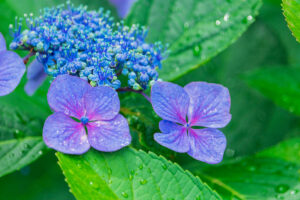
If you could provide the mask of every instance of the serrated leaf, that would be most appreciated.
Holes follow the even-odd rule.
[[[285,17],[289,27],[297,41],[300,42],[300,14],[299,16],[300,10],[300,1],[298,0],[282,0],[282,5]]]
[[[28,137],[24,139],[15,139],[3,141],[0,141],[0,177],[5,175],[16,170],[18,170],[25,166],[29,164],[40,157],[47,149],[41,137]]]
[[[168,80],[174,79],[182,75],[204,63],[219,53],[235,41],[247,28],[253,22],[261,4],[261,0],[227,0],[212,0],[208,1],[200,0],[188,0],[184,1],[180,0],[139,0],[133,6],[129,15],[126,20],[128,24],[138,23],[147,26],[149,30],[147,40],[151,42],[159,41],[170,44],[170,55],[163,63],[163,67],[160,72],[160,78]]]
[[[226,199],[230,199],[234,198],[239,199],[262,199],[266,200],[273,199],[277,199],[296,200],[300,199],[300,173],[299,175],[300,165],[299,144],[300,138],[296,138],[283,142],[283,143],[264,151],[254,156],[240,160],[230,164],[226,164],[218,167],[211,167],[201,172],[197,171],[193,172],[205,180],[222,195]],[[282,153],[287,150],[288,153]]]
[[[248,84],[262,93],[262,94],[270,99],[280,106],[295,114],[300,115],[300,68],[278,67],[274,67],[270,68],[263,68],[251,71],[243,76]]]
[[[78,200],[109,199],[134,199],[138,200],[173,199],[179,200],[186,199],[220,199],[220,197],[205,184],[198,179],[182,169],[177,165],[170,162],[163,158],[151,153],[146,153],[142,151],[137,151],[130,148],[126,148],[120,151],[112,153],[104,153],[91,150],[87,153],[81,156],[73,156],[57,153],[60,165],[72,192]]]

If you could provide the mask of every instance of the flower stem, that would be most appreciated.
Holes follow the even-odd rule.
[[[143,91],[144,90],[135,90],[131,88],[127,87],[123,87],[125,88],[120,88],[115,91],[120,92],[133,92],[143,95],[146,99],[148,101],[151,103],[151,101],[150,97],[146,95]]]
[[[24,64],[27,64],[29,60],[30,57],[34,56],[36,52],[32,49],[31,49],[29,54],[24,57],[23,60]]]

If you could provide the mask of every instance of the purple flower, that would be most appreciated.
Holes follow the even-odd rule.
[[[120,109],[120,103],[117,92],[111,88],[107,86],[91,87],[87,81],[71,75],[59,75],[53,82],[50,87],[48,94],[48,102],[50,106],[55,113],[48,117],[44,125],[43,132],[43,137],[46,144],[50,147],[61,152],[71,154],[82,154],[89,150],[90,146],[100,151],[110,152],[118,150],[125,146],[129,145],[131,141],[131,137],[127,121],[122,115],[118,114]]]
[[[125,18],[129,11],[132,5],[136,0],[110,0],[111,3],[117,8],[118,14],[121,18]]]
[[[201,82],[194,82],[190,83],[183,88],[175,84],[167,82],[157,82],[152,86],[151,97],[152,104],[155,111],[163,120],[159,122],[159,127],[162,133],[156,133],[153,138],[160,144],[174,151],[182,153],[187,153],[195,159],[211,164],[215,164],[221,162],[226,146],[226,139],[222,132],[215,128],[221,128],[227,125],[231,119],[230,108],[230,97],[228,89],[220,85]],[[199,127],[207,127],[205,128],[199,129]]]
[[[24,88],[26,93],[31,96],[32,95],[34,94],[36,90],[40,87],[45,80],[47,76],[47,74],[45,73],[43,64],[36,59],[28,66],[27,71],[27,78],[28,80]]]
[[[26,67],[23,62],[22,58],[17,54],[15,52],[9,51],[6,50],[6,45],[5,40],[2,34],[0,32],[0,96],[2,96],[6,95],[10,93],[16,88],[20,81],[25,71]]]

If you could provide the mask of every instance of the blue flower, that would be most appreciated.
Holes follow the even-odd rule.
[[[224,127],[231,121],[230,106],[230,96],[227,88],[217,84],[213,84],[202,82],[194,82],[190,83],[183,88],[175,84],[166,82],[157,82],[152,86],[151,96],[151,100],[154,110],[163,120],[160,122],[159,127],[162,133],[156,133],[153,138],[160,144],[177,152],[183,153],[187,153],[194,158],[201,161],[212,164],[218,163],[222,160],[225,148],[226,148],[226,139],[222,132],[217,129]],[[203,128],[199,129],[199,127],[207,127]]]
[[[5,40],[2,34],[0,32],[0,96],[2,96],[6,95],[10,93],[16,88],[20,81],[26,69],[26,67],[23,62],[23,59],[17,54],[11,51],[7,51],[6,49],[6,45]]]
[[[126,85],[132,78],[128,76],[135,72],[134,84],[128,86],[134,89],[141,89],[145,90],[150,87],[150,82],[158,80],[158,74],[156,70],[161,67],[161,61],[166,58],[168,53],[165,47],[161,43],[149,44],[144,41],[147,35],[147,29],[138,25],[133,25],[130,27],[125,26],[123,22],[114,23],[109,12],[105,12],[102,8],[98,11],[88,11],[85,6],[74,7],[69,1],[66,6],[59,6],[55,8],[48,8],[43,11],[39,17],[35,18],[31,15],[25,16],[26,20],[27,28],[23,31],[21,20],[17,18],[15,27],[10,26],[10,31],[14,39],[10,46],[13,49],[18,49],[34,51],[38,54],[37,59],[43,64],[45,73],[54,78],[62,74],[68,74],[79,77],[87,81],[93,86],[109,86],[118,89],[122,84],[122,79]],[[122,75],[127,78],[121,78]]]
[[[59,75],[51,84],[48,94],[48,102],[51,108],[55,113],[48,117],[44,125],[43,132],[43,138],[47,146],[61,152],[69,154],[82,154],[89,150],[91,146],[99,151],[110,152],[118,150],[130,144],[131,140],[131,137],[127,120],[121,115],[119,113],[120,107],[120,103],[117,92],[111,88],[106,86],[92,87],[88,84],[88,82],[77,77],[66,75]],[[77,121],[74,120],[75,117]]]

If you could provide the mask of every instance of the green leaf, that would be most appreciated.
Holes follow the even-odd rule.
[[[28,137],[24,139],[17,139],[2,141],[0,143],[0,177],[19,169],[29,164],[40,157],[47,149],[41,137]]]
[[[166,199],[220,199],[220,197],[205,184],[195,177],[180,168],[179,166],[168,161],[162,157],[159,157],[152,153],[146,153],[142,151],[137,151],[130,148],[126,148],[117,152],[111,153],[103,153],[92,150],[81,156],[73,156],[57,153],[59,163],[68,182],[72,192],[78,200],[107,199],[139,199],[143,200]]]
[[[253,21],[261,4],[261,0],[249,0],[245,1],[241,0],[212,0],[208,1],[200,0],[188,0],[184,1],[180,0],[139,0],[134,5],[129,15],[126,20],[128,24],[138,23],[147,26],[149,30],[147,40],[150,42],[161,41],[164,43],[169,43],[171,52],[169,56],[163,63],[163,67],[160,73],[160,78],[168,80],[174,79],[203,64],[226,48],[236,40],[247,28]]]
[[[271,68],[263,68],[254,70],[244,75],[244,77],[247,83],[252,87],[253,87],[259,91],[264,95],[273,101],[278,105],[286,109],[295,114],[300,115],[300,68],[278,67],[273,67]]]
[[[298,42],[300,42],[300,14],[299,16],[300,10],[300,1],[298,0],[282,0],[282,5],[285,17],[289,27],[294,35]]]
[[[290,140],[286,141],[276,146],[257,154],[257,155],[237,161],[233,163],[223,165],[216,167],[210,167],[203,171],[194,171],[194,173],[202,178],[221,194],[226,199],[262,199],[266,200],[271,199],[278,199],[295,200],[300,199],[300,173],[299,175],[300,165],[299,161],[300,159],[299,151],[300,149],[299,144],[300,138]]]

